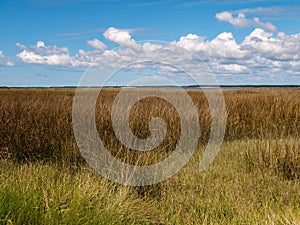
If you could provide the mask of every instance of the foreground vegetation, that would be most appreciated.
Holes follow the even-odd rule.
[[[188,92],[198,107],[201,126],[201,137],[199,141],[199,149],[185,168],[168,180],[156,185],[138,188],[126,187],[109,182],[97,174],[86,165],[78,150],[72,133],[71,118],[73,91],[41,90],[0,90],[0,117],[1,121],[0,140],[1,157],[0,166],[0,223],[7,224],[300,224],[300,101],[300,89],[262,89],[260,90],[244,90],[224,92],[228,114],[228,123],[224,143],[214,163],[205,172],[199,172],[198,166],[206,142],[209,136],[210,122],[209,110],[204,96],[198,91]],[[164,142],[150,155],[146,155],[140,163],[148,163],[166,157],[176,145],[176,141],[180,132],[180,128],[175,110],[165,102],[160,102],[160,107],[149,107],[163,100],[150,98],[142,101],[132,109],[131,128],[136,135],[142,138],[149,136],[148,123],[150,118],[158,115],[165,119],[169,129]],[[121,160],[132,163],[136,160],[137,154],[123,147],[116,139],[112,130],[109,115],[112,102],[119,90],[106,90],[103,94],[96,112],[99,134],[108,149]]]

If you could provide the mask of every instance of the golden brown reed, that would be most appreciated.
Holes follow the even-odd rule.
[[[1,121],[0,138],[0,149],[6,149],[18,160],[57,160],[71,165],[83,162],[77,147],[72,131],[72,104],[75,90],[35,89],[9,90],[5,89],[0,91],[0,117]],[[232,90],[224,91],[228,117],[225,140],[234,140],[248,138],[270,138],[294,136],[299,136],[300,130],[300,89],[253,89],[249,90]],[[179,117],[174,107],[166,101],[155,97],[148,97],[137,103],[131,110],[130,125],[133,133],[140,138],[145,138],[150,135],[148,126],[151,118],[159,116],[164,119],[169,129],[164,140],[154,151],[143,153],[131,150],[122,145],[113,132],[110,115],[112,103],[121,89],[103,89],[99,98],[96,111],[96,119],[99,135],[107,148],[117,157],[122,160],[131,163],[148,164],[162,159],[172,152],[176,146],[180,133],[180,126]],[[204,146],[210,136],[210,111],[204,94],[200,91],[188,91],[198,110],[201,129],[201,135],[199,141],[199,146]],[[176,95],[176,90],[164,90],[171,92]],[[138,91],[146,91],[142,89]]]

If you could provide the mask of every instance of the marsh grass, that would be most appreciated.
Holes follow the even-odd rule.
[[[247,168],[251,171],[259,170],[263,173],[267,173],[271,171],[276,175],[281,176],[286,179],[290,180],[299,179],[300,173],[300,156],[299,139],[289,138],[284,139],[274,139],[252,140],[255,145],[254,147],[249,148],[249,145],[245,144],[245,150],[244,155],[246,162]]]
[[[8,149],[14,158],[21,161],[44,160],[59,160],[71,154],[72,162],[83,163],[81,156],[77,148],[72,129],[72,105],[74,94],[73,90],[59,91],[50,89],[8,90],[0,91],[0,117],[1,121],[0,138],[0,149]],[[225,140],[237,140],[247,138],[275,138],[299,135],[300,131],[300,89],[259,89],[255,90],[225,91],[224,93],[228,116]],[[149,135],[149,120],[157,115],[164,119],[168,127],[168,131],[163,143],[156,148],[150,156],[145,154],[144,164],[150,161],[149,157],[153,157],[152,161],[160,160],[173,151],[177,143],[180,132],[179,118],[174,107],[162,99],[151,97],[138,102],[131,111],[130,125],[133,133],[142,139]],[[99,97],[96,109],[96,122],[99,135],[107,148],[121,160],[129,161],[141,156],[141,152],[131,151],[121,144],[115,136],[111,122],[110,114],[112,104],[120,89],[104,89]],[[205,145],[210,135],[210,113],[206,99],[203,93],[199,91],[188,91],[189,94],[198,110],[201,131],[199,146]],[[174,90],[168,91],[172,94],[177,94]],[[162,157],[157,159],[154,157]]]
[[[2,223],[9,224],[300,224],[300,183],[298,179],[288,180],[271,167],[261,170],[259,162],[249,170],[247,155],[249,149],[258,149],[257,155],[264,150],[264,141],[248,140],[246,141],[232,141],[224,143],[219,154],[211,167],[203,172],[199,172],[198,168],[202,153],[201,149],[194,156],[189,164],[173,177],[159,184],[142,188],[131,188],[112,183],[104,179],[86,166],[79,166],[76,170],[59,164],[40,162],[25,164],[6,162],[1,163],[0,181],[2,185],[0,187],[0,218]],[[294,146],[297,140],[281,140],[287,145]],[[270,147],[276,147],[276,142],[270,142]],[[298,141],[297,150],[298,152],[300,147]]]
[[[40,163],[19,165],[21,164],[6,163],[1,165],[0,210],[0,222],[6,224],[121,224],[145,224],[157,222],[154,211],[149,208],[151,201],[140,198],[127,187],[117,186],[101,178],[88,168],[84,167],[75,172],[59,165]]]
[[[228,118],[224,142],[214,163],[205,172],[199,172],[198,166],[210,133],[210,116],[207,101],[201,91],[188,91],[197,108],[201,127],[201,135],[199,141],[199,148],[187,166],[170,179],[156,185],[136,188],[125,187],[108,181],[98,175],[87,166],[76,145],[72,129],[72,105],[74,90],[37,89],[33,90],[13,90],[1,89],[0,94],[0,223],[7,224],[300,224],[300,163],[300,117],[300,89],[262,89],[225,91],[224,95],[228,114]],[[135,105],[131,111],[130,124],[133,133],[140,138],[146,138],[149,134],[149,120],[155,116],[163,117],[168,127],[168,132],[163,142],[155,150],[145,154],[138,154],[122,145],[116,138],[111,125],[110,112],[113,101],[120,89],[105,89],[98,101],[96,112],[96,122],[99,135],[112,155],[125,162],[133,164],[146,165],[159,161],[169,155],[176,146],[181,129],[176,112],[166,101],[153,97],[144,99]]]

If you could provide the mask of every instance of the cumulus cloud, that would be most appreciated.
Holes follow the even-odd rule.
[[[248,55],[248,52],[241,49],[241,48],[237,43],[231,32],[223,32],[215,38],[210,41],[205,41],[205,37],[198,36],[195,34],[189,34],[186,36],[181,36],[178,42],[172,42],[176,45],[192,51],[194,51],[201,55],[204,59],[211,58],[230,58],[234,59],[247,57],[245,56]]]
[[[257,28],[252,33],[245,37],[244,41],[241,44],[241,48],[249,50],[252,54],[260,56],[267,59],[281,61],[285,61],[300,60],[300,34],[292,35],[287,35],[283,32],[279,32],[276,37],[271,33],[264,31],[263,29]]]
[[[89,40],[87,43],[87,44],[95,49],[99,50],[103,50],[107,48],[107,47],[104,43],[97,39],[92,39],[94,40]]]
[[[215,57],[216,55],[221,58],[229,58],[233,59],[242,58],[246,57],[249,53],[243,50],[242,50],[240,46],[236,43],[236,41],[231,32],[224,32],[220,34],[214,39],[207,44],[209,50],[208,51],[210,57]]]
[[[137,45],[136,41],[133,39],[132,39],[131,35],[127,30],[115,28],[116,27],[110,27],[105,31],[103,35],[106,39],[116,43],[122,46],[136,47]]]
[[[55,46],[46,46],[44,42],[40,41],[39,41],[35,44],[37,45],[27,47],[19,43],[15,44],[20,48],[24,50],[15,56],[24,62],[29,63],[37,64],[56,65],[61,65],[66,66],[70,65],[70,59],[69,50],[65,47],[60,48],[54,45]]]
[[[102,42],[97,39],[90,40],[86,43],[94,48],[91,52],[81,49],[74,55],[71,55],[66,47],[48,46],[41,40],[32,46],[27,46],[17,43],[21,51],[16,57],[26,63],[76,67],[96,67],[108,66],[116,69],[126,66],[130,63],[144,59],[163,62],[168,61],[175,65],[184,65],[190,71],[197,73],[203,61],[210,67],[212,71],[221,76],[237,76],[237,74],[247,74],[256,79],[260,77],[273,77],[286,75],[287,76],[299,76],[300,66],[300,34],[294,34],[290,35],[280,32],[275,34],[268,29],[256,28],[241,41],[238,43],[231,32],[225,32],[221,33],[214,38],[210,40],[196,34],[188,34],[170,43],[165,44],[149,42],[139,43],[135,41],[127,30],[118,29],[113,27],[107,29],[103,34],[106,39],[121,46],[115,49],[108,49]],[[176,71],[158,65],[153,62],[152,68],[158,69],[161,74],[178,73]],[[131,69],[137,69],[144,68],[143,63],[138,63],[129,67]],[[2,52],[0,52],[0,60],[4,57]]]
[[[223,11],[223,12],[218,13],[214,16],[220,21],[222,21],[227,22],[237,27],[245,27],[252,26],[260,28],[262,28],[268,31],[275,32],[277,29],[272,23],[268,22],[265,23],[260,21],[261,20],[257,17],[251,18],[246,18],[245,14],[243,13],[237,13],[239,14],[235,17],[232,12],[227,11]]]
[[[203,41],[205,40],[205,37],[199,36],[195,34],[191,34],[191,33],[185,36],[180,37],[179,41],[177,42],[172,42],[175,43],[179,46],[186,49],[196,51],[204,51],[205,49],[205,45]]]

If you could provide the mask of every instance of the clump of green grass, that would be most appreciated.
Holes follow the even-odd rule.
[[[1,169],[0,176],[0,223],[5,224],[151,224],[159,222],[159,217],[154,216],[155,212],[153,205],[150,200],[146,200],[139,197],[137,193],[132,191],[130,188],[114,184],[102,178],[86,167],[82,167],[75,172],[67,168],[52,164],[37,163],[26,165],[27,164],[20,165],[6,162],[0,164]]]

